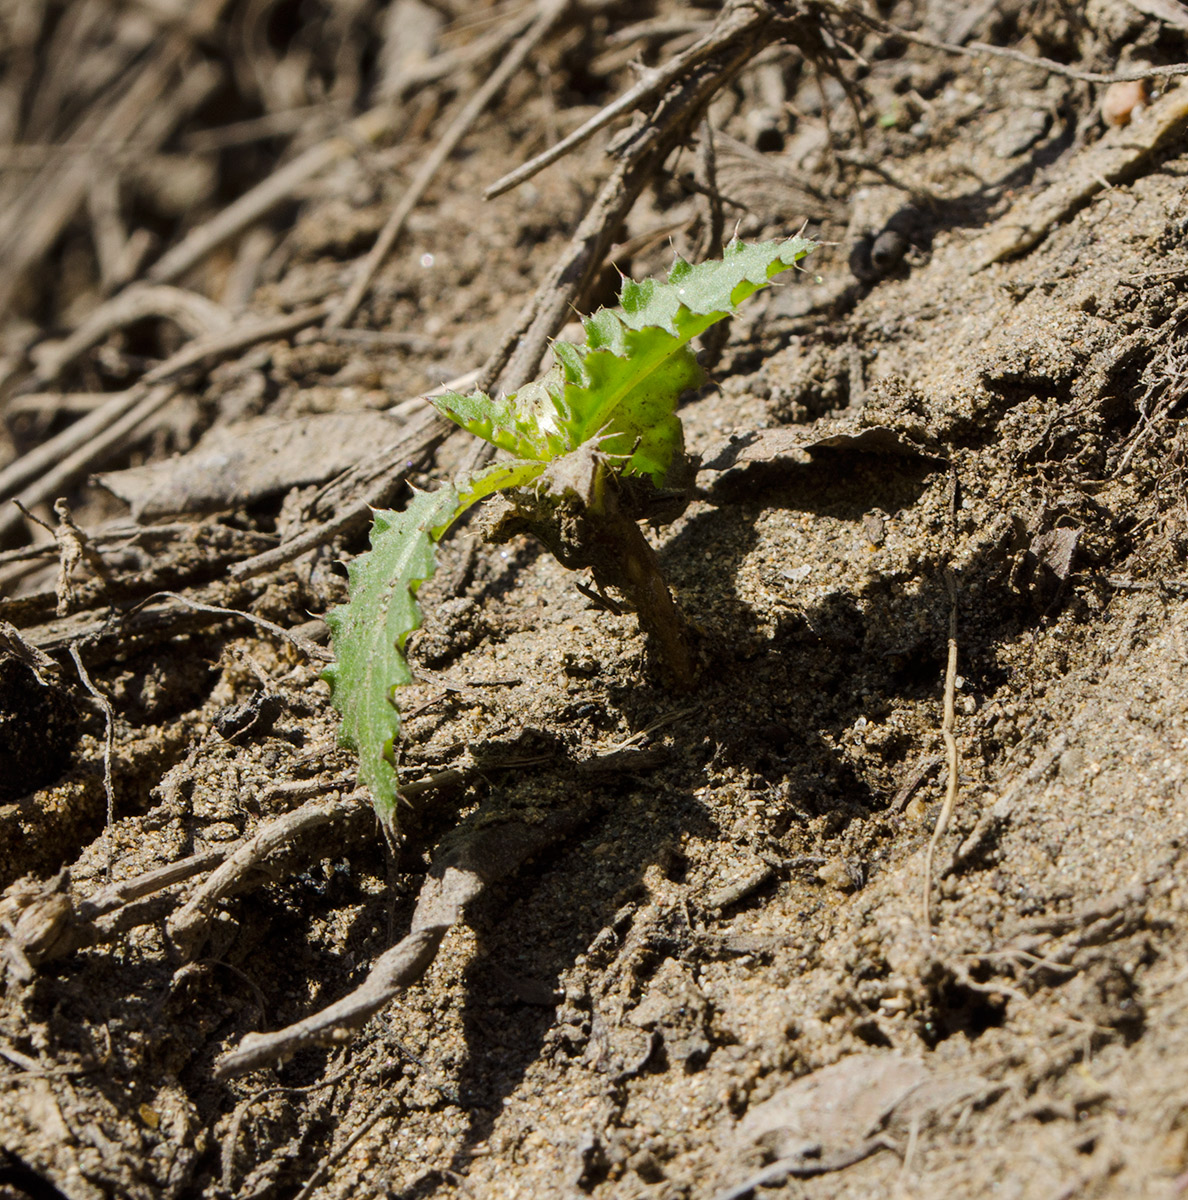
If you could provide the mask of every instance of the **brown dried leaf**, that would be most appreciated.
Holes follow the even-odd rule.
[[[864,429],[854,434],[840,433],[820,439],[810,427],[782,427],[733,435],[724,442],[710,448],[703,457],[701,470],[719,473],[753,464],[782,464],[806,465],[813,461],[813,455],[820,450],[837,450],[942,461],[888,428],[876,426]]]
[[[214,428],[192,451],[174,459],[96,476],[95,481],[131,506],[133,518],[139,520],[177,513],[205,512],[240,507],[298,486],[322,482],[347,469],[379,445],[398,440],[400,424],[379,412],[363,412],[316,415],[289,421],[257,419]]]
[[[1053,576],[1057,580],[1063,582],[1070,573],[1077,546],[1083,530],[1079,528],[1060,527],[1041,533],[1034,538],[1028,552],[1036,561],[1037,575]]]
[[[930,1079],[924,1065],[895,1053],[870,1053],[851,1056],[833,1065],[810,1073],[747,1112],[738,1127],[739,1136],[778,1159],[806,1152],[832,1152],[856,1146],[880,1128],[889,1113],[912,1091]]]
[[[1131,6],[1139,11],[1180,29],[1188,30],[1188,7],[1179,0],[1127,0]]]

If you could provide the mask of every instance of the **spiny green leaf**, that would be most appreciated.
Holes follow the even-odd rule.
[[[723,259],[692,265],[678,258],[665,284],[650,280],[625,283],[620,297],[623,323],[634,330],[657,324],[675,335],[681,333],[688,319],[681,309],[694,317],[729,315],[746,299],[762,288],[777,274],[791,267],[815,247],[815,243],[803,238],[792,238],[782,242],[748,243],[736,240],[725,248]]]
[[[545,449],[540,428],[527,404],[516,404],[517,395],[493,398],[480,391],[467,396],[453,391],[429,398],[438,411],[474,435],[520,458],[539,458]],[[521,396],[530,389],[521,389]]]
[[[660,487],[673,457],[683,449],[679,437],[667,440],[658,434],[662,411],[680,427],[674,413],[681,394],[702,380],[688,343],[715,323],[731,315],[740,303],[804,257],[814,245],[801,237],[779,242],[748,244],[737,240],[728,246],[722,259],[692,265],[678,258],[666,283],[624,281],[620,309],[602,309],[585,322],[586,347],[573,347],[582,358],[565,351],[567,381],[562,402],[570,420],[562,424],[577,444],[601,432],[628,435],[641,425],[656,429],[650,464],[634,456],[627,468],[628,473],[649,474]]]
[[[688,343],[712,325],[732,314],[740,303],[804,257],[814,246],[806,239],[794,238],[779,242],[749,244],[736,241],[726,249],[723,259],[692,265],[678,258],[666,282],[625,280],[618,309],[602,309],[584,322],[585,344],[554,343],[555,367],[542,379],[495,401],[480,392],[466,398],[454,393],[434,400],[441,411],[475,434],[521,458],[548,461],[569,453],[596,436],[605,452],[629,457],[624,473],[647,475],[661,488],[675,457],[683,452],[681,425],[674,413],[681,394],[700,384],[703,378]]]
[[[451,486],[432,493],[418,493],[405,511],[377,511],[371,535],[372,551],[359,557],[349,566],[350,602],[329,612],[326,619],[332,633],[336,660],[323,674],[331,685],[331,700],[343,717],[339,741],[358,753],[360,780],[369,788],[377,813],[389,834],[395,833],[397,793],[394,744],[401,726],[393,698],[393,690],[413,680],[402,650],[409,634],[421,625],[422,616],[415,592],[436,570],[435,541],[460,512],[460,497]]]
[[[546,469],[543,462],[516,460],[495,464],[466,481],[459,490],[449,486],[432,493],[417,493],[405,512],[377,511],[371,533],[372,549],[349,566],[350,602],[327,613],[337,660],[322,675],[331,683],[333,704],[342,715],[340,742],[358,753],[360,778],[371,792],[375,809],[389,834],[395,834],[398,778],[393,747],[401,725],[393,697],[395,689],[413,680],[402,650],[409,634],[420,626],[422,613],[416,599],[418,587],[436,571],[435,545],[463,511],[484,497],[504,488],[528,486]]]
[[[433,400],[439,410],[465,428],[514,456],[512,461],[495,464],[457,487],[417,495],[405,512],[377,512],[371,536],[372,549],[350,567],[351,601],[327,615],[338,661],[324,672],[332,687],[332,699],[343,718],[340,740],[358,752],[362,779],[389,834],[394,833],[397,792],[394,745],[400,726],[392,693],[413,679],[402,652],[407,637],[422,621],[415,593],[436,569],[435,544],[465,508],[497,490],[525,487],[540,478],[550,463],[581,450],[626,459],[621,471],[646,475],[661,487],[675,458],[683,452],[681,423],[674,410],[682,393],[698,385],[703,377],[688,343],[812,249],[812,243],[798,237],[780,243],[732,244],[721,261],[691,265],[678,259],[666,283],[625,281],[619,309],[602,309],[585,322],[586,344],[555,343],[553,367],[544,377],[503,398],[448,393]]]
[[[485,497],[499,491],[526,486],[534,481],[545,471],[547,463],[542,461],[516,459],[509,462],[496,463],[478,474],[467,479],[460,487],[459,513]]]

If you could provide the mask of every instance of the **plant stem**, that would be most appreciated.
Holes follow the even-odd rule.
[[[683,688],[691,688],[696,680],[691,629],[671,594],[660,570],[658,558],[636,521],[621,511],[615,487],[605,487],[587,513],[602,552],[593,566],[600,583],[608,582],[623,592],[635,607],[642,629],[657,640],[662,660],[676,683]]]

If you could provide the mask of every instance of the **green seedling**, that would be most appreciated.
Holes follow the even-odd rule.
[[[553,367],[540,379],[505,397],[448,393],[432,400],[442,414],[503,452],[504,458],[470,477],[415,496],[403,511],[378,511],[371,533],[371,549],[349,567],[350,600],[327,615],[337,661],[325,671],[342,724],[339,741],[359,755],[359,772],[388,836],[395,836],[398,790],[395,744],[400,728],[395,689],[413,682],[403,646],[422,619],[416,591],[436,570],[436,547],[452,524],[472,505],[499,492],[507,494],[488,534],[497,541],[524,531],[535,533],[567,568],[591,567],[599,587],[614,587],[626,596],[676,684],[689,687],[695,679],[691,635],[659,572],[654,554],[637,521],[675,518],[686,504],[692,473],[676,408],[681,395],[705,381],[689,343],[814,248],[805,238],[777,242],[729,245],[723,259],[692,265],[678,259],[666,281],[624,282],[618,308],[600,310],[584,321],[585,344],[553,343]]]

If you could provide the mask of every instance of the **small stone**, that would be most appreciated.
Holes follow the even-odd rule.
[[[1102,116],[1107,125],[1115,127],[1122,127],[1128,124],[1146,105],[1149,98],[1149,86],[1146,80],[1112,83],[1104,92],[1101,103]]]
[[[816,869],[816,876],[828,886],[840,891],[849,892],[855,890],[855,881],[853,873],[843,857],[834,857]]]

